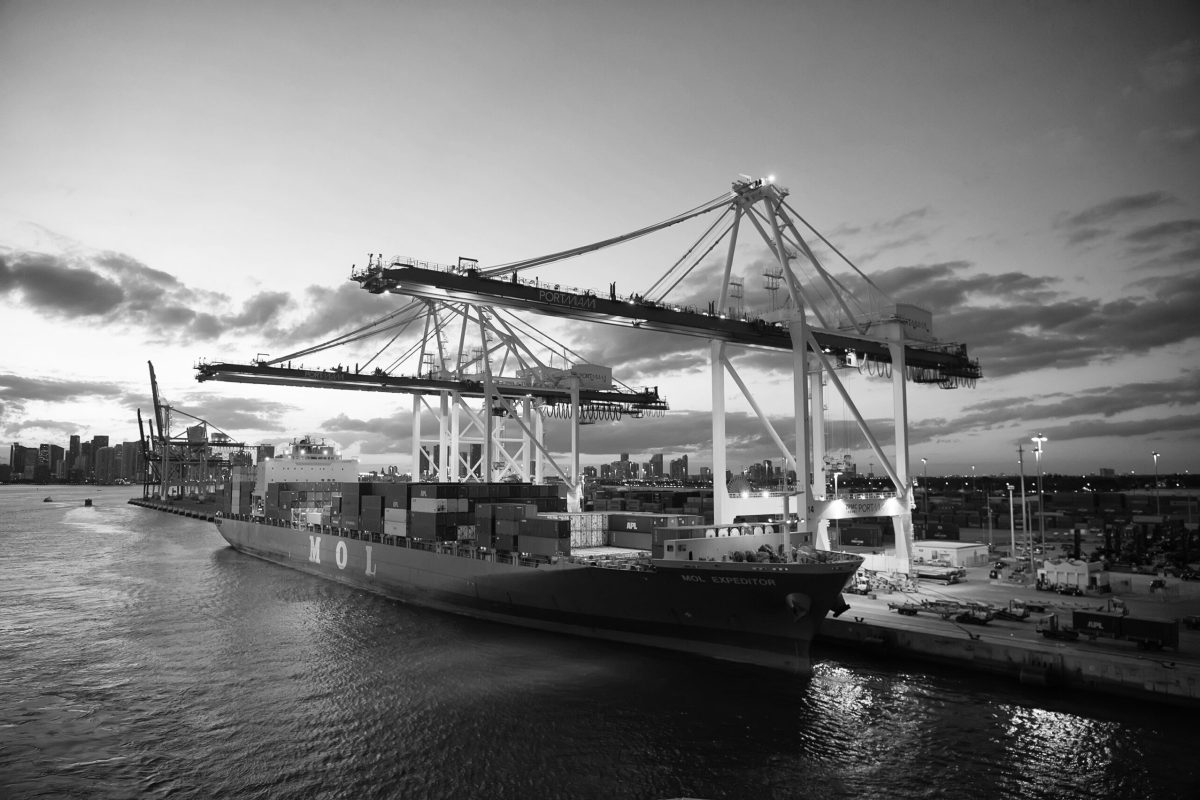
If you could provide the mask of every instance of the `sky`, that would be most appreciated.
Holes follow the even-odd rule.
[[[1200,10],[1195,2],[523,2],[2,2],[0,17],[0,443],[64,443],[70,434],[137,438],[136,410],[150,414],[148,360],[169,404],[251,444],[319,434],[368,463],[408,465],[410,402],[399,396],[195,381],[195,364],[293,353],[395,310],[402,300],[365,293],[348,275],[374,252],[452,264],[460,255],[497,265],[601,240],[660,221],[724,193],[739,174],[775,177],[791,205],[894,300],[929,308],[939,340],[965,343],[985,375],[973,390],[909,386],[910,461],[933,475],[1011,473],[1033,434],[1045,434],[1045,472],[1131,471],[1172,473],[1200,468]],[[691,465],[711,463],[711,395],[706,341],[532,317],[528,320],[632,387],[657,386],[673,410],[667,417],[585,427],[582,463],[688,454]],[[527,277],[590,289],[641,292],[675,263],[711,220],[531,271]],[[785,437],[793,409],[787,357],[738,350],[733,362]],[[779,455],[733,384],[727,380],[730,468]],[[874,460],[832,391],[826,401],[828,447],[865,467]],[[864,416],[887,429],[892,393],[888,382],[845,373]],[[763,244],[744,234],[735,267],[745,279],[747,308],[762,302]],[[721,292],[713,255],[667,299],[716,297]],[[383,345],[312,355],[312,367],[352,362]],[[551,449],[568,447],[563,426],[551,426]]]

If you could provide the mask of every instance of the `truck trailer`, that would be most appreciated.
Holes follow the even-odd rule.
[[[1179,642],[1179,625],[1177,620],[1164,620],[1133,617],[1117,612],[1080,610],[1074,610],[1073,615],[1073,628],[1092,639],[1102,637],[1135,642],[1140,649],[1157,650],[1166,647],[1178,650]]]

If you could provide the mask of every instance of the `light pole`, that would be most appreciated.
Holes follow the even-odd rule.
[[[1156,510],[1156,515],[1161,517],[1161,510],[1158,483],[1158,461],[1160,454],[1158,451],[1153,451],[1152,455],[1154,462],[1155,486]]]
[[[1030,439],[1035,443],[1035,455],[1037,463],[1038,473],[1039,511],[1039,525],[1041,544],[1044,553],[1045,547],[1045,501],[1043,487],[1043,472],[1041,462],[1041,458],[1043,450],[1042,444],[1049,439],[1040,432]]]
[[[921,458],[923,466],[924,498],[924,516],[925,538],[930,538],[929,527],[929,490],[927,470],[927,458]]]
[[[838,498],[838,478],[843,473],[839,471],[835,471],[833,474],[834,487],[833,498],[836,502]],[[840,521],[835,519],[834,522],[835,533],[839,547],[841,546],[840,537]]]
[[[1016,554],[1015,545],[1015,522],[1013,498],[1013,490],[1014,488],[1012,484],[1007,484],[1010,512],[1010,554],[1015,558]]]
[[[1022,507],[1023,530],[1029,549],[1029,565],[1030,573],[1033,574],[1034,570],[1032,540],[1031,531],[1028,518],[1028,507],[1026,499],[1024,475],[1023,470],[1023,446],[1019,444],[1018,449],[1018,454],[1020,477],[1020,487]]]

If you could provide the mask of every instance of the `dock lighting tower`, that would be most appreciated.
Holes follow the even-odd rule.
[[[1018,456],[1020,479],[1020,488],[1022,507],[1023,533],[1029,549],[1029,563],[1030,573],[1033,574],[1034,568],[1033,559],[1032,536],[1028,518],[1028,506],[1026,497],[1023,464],[1023,446],[1018,444]]]
[[[1005,484],[1008,492],[1010,515],[1010,554],[1015,558],[1016,553],[1015,544],[1015,522],[1013,496],[1014,485],[1010,484]]]
[[[923,466],[924,498],[924,514],[925,538],[929,538],[929,510],[930,498],[927,469],[927,458],[922,457],[921,459]]]
[[[1152,455],[1154,462],[1155,488],[1156,510],[1156,515],[1161,517],[1161,511],[1159,491],[1158,468],[1158,461],[1160,454],[1158,451],[1153,451]]]
[[[1039,511],[1039,525],[1041,544],[1044,551],[1045,545],[1045,502],[1043,488],[1043,473],[1041,459],[1043,450],[1042,446],[1044,442],[1049,440],[1040,432],[1030,439],[1035,443],[1035,455],[1037,463],[1038,473]]]

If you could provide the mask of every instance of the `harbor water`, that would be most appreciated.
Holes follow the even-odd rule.
[[[1195,713],[1107,698],[1022,688],[1011,681],[908,663],[888,664],[818,646],[812,680],[650,650],[504,627],[412,607],[236,553],[227,547],[211,523],[129,506],[130,487],[3,486],[0,500],[0,798],[756,798],[1191,798],[1200,796]]]

